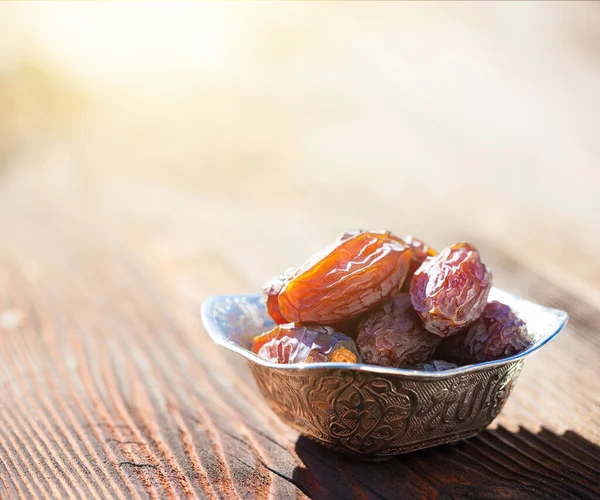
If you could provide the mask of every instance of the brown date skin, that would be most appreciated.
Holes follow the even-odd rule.
[[[478,318],[485,307],[491,286],[491,272],[480,260],[478,251],[470,243],[460,243],[444,249],[439,255],[428,258],[414,274],[410,289],[412,303],[427,330],[442,337],[455,335]]]
[[[415,272],[428,257],[437,255],[437,251],[421,239],[409,235],[402,238],[402,240],[411,248],[411,262],[407,276],[402,287],[402,292],[409,292],[412,277]],[[338,238],[339,241],[343,241],[366,231],[360,229],[356,229],[354,230],[348,230],[341,234]]]
[[[363,362],[382,366],[403,367],[427,361],[431,358],[436,348],[441,341],[440,337],[425,330],[419,317],[413,309],[409,294],[401,293],[366,315],[361,321],[358,328],[357,346],[363,358]]]
[[[273,329],[255,337],[253,340],[252,351],[254,354],[258,354],[258,353],[263,346],[277,336],[280,331],[278,327],[273,328]]]
[[[290,268],[282,274],[271,279],[263,288],[263,295],[265,300],[267,311],[276,324],[283,324],[288,322],[282,315],[279,309],[278,302],[279,294],[280,292],[295,273],[294,269]]]
[[[473,363],[488,361],[510,357],[524,350],[532,342],[525,324],[508,306],[497,301],[492,301],[486,305],[480,318],[469,327],[463,345],[462,358],[466,361]]]
[[[399,292],[408,272],[411,256],[410,248],[399,238],[388,232],[363,232],[350,235],[345,239],[339,239],[332,245],[306,262],[282,287],[278,294],[277,308],[266,303],[272,317],[279,315],[290,323],[307,323],[330,325],[341,323],[356,317],[388,299]]]
[[[281,364],[296,363],[333,362],[358,362],[360,358],[353,340],[329,327],[325,326],[313,325],[285,324],[287,325],[279,325],[272,330],[255,338],[252,351],[260,357],[268,361]]]
[[[455,363],[466,364],[495,360],[511,356],[526,348],[531,342],[525,323],[513,313],[510,307],[494,300],[486,305],[481,316],[468,327],[455,336],[443,339],[442,343],[435,354],[444,359]]]
[[[413,276],[416,271],[428,257],[431,257],[437,255],[437,251],[420,239],[409,235],[402,238],[411,249],[411,261],[408,273],[402,288],[402,292],[409,292]]]

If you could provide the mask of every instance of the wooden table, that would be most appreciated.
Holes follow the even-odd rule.
[[[202,299],[214,293],[256,290],[262,281],[296,257],[331,240],[335,235],[316,213],[303,216],[312,226],[301,228],[299,240],[290,228],[270,234],[263,225],[270,212],[230,200],[222,204],[158,185],[152,188],[120,177],[99,188],[78,188],[53,200],[29,194],[26,202],[5,189],[0,219],[3,234],[0,258],[1,307],[0,356],[0,497],[221,497],[410,498],[499,497],[592,498],[600,493],[599,376],[600,341],[597,332],[598,308],[541,276],[501,246],[472,235],[501,286],[545,304],[566,309],[571,315],[570,324],[559,338],[528,362],[507,406],[489,430],[461,444],[412,453],[382,464],[363,464],[345,460],[299,436],[277,420],[260,397],[246,365],[238,358],[213,346],[202,328],[198,313]],[[29,180],[16,173],[9,185],[16,186]]]
[[[340,10],[331,5],[253,11],[233,7],[216,20],[241,36],[227,38],[226,51],[205,73],[202,64],[183,74],[167,51],[142,59],[170,69],[148,79],[138,66],[118,65],[120,79],[114,88],[95,72],[81,93],[75,78],[38,59],[0,74],[0,498],[600,498],[600,111],[596,4],[450,10],[394,5],[370,12],[365,5]],[[535,301],[567,310],[571,321],[558,338],[527,362],[513,394],[492,426],[474,439],[399,457],[382,464],[353,463],[304,439],[277,420],[260,396],[244,361],[210,343],[199,318],[200,305],[208,295],[257,291],[270,276],[302,261],[348,227],[386,228],[427,238],[438,249],[455,241],[472,240],[493,270],[495,285]],[[109,22],[102,31],[93,12],[66,46],[77,56],[77,44],[116,30]],[[28,41],[54,27],[45,10],[36,18],[47,30],[31,30]],[[190,44],[174,30],[171,42],[180,49]],[[6,6],[0,18],[17,27]]]

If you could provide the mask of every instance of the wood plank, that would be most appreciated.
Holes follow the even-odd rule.
[[[600,453],[597,420],[600,391],[597,360],[600,349],[593,329],[598,310],[535,274],[494,245],[483,242],[482,250],[504,287],[548,304],[575,311],[566,333],[528,363],[510,400],[492,428],[467,442],[406,455],[383,464],[365,464],[343,459],[299,436],[279,422],[262,401],[242,361],[210,344],[200,326],[196,301],[181,297],[168,275],[149,266],[141,246],[123,245],[110,239],[107,227],[86,235],[80,220],[65,218],[60,228],[41,228],[35,217],[21,212],[23,224],[10,243],[5,243],[0,264],[3,318],[14,321],[0,332],[0,383],[3,388],[0,416],[0,467],[4,471],[0,485],[7,497],[78,496],[105,498],[152,497],[229,497],[398,498],[465,497],[594,498],[600,490]],[[223,239],[212,243],[216,251],[229,255]],[[203,283],[198,294],[209,294],[211,283]]]

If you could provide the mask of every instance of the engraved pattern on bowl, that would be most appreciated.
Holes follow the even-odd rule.
[[[285,422],[309,438],[336,451],[372,460],[389,458],[394,455],[471,437],[485,428],[502,409],[518,377],[525,359],[556,336],[568,320],[565,312],[535,304],[494,288],[489,298],[508,304],[524,319],[534,342],[521,353],[505,359],[460,367],[442,372],[430,372],[374,366],[365,364],[327,363],[279,365],[261,360],[249,350],[253,337],[274,326],[259,294],[211,297],[203,304],[202,317],[205,328],[216,343],[246,357],[261,392],[275,413]]]

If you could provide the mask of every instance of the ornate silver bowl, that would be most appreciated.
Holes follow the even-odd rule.
[[[567,322],[567,314],[560,310],[547,308],[493,288],[489,298],[508,304],[525,321],[534,341],[527,349],[514,356],[500,360],[465,366],[441,372],[431,372],[373,366],[364,364],[325,363],[279,365],[264,361],[251,352],[252,338],[274,326],[259,294],[210,297],[202,306],[202,319],[207,332],[216,343],[247,358],[258,387],[273,410],[282,420],[309,438],[333,450],[371,460],[382,460],[399,454],[471,437],[485,428],[502,409],[518,377],[525,359],[555,337]]]

